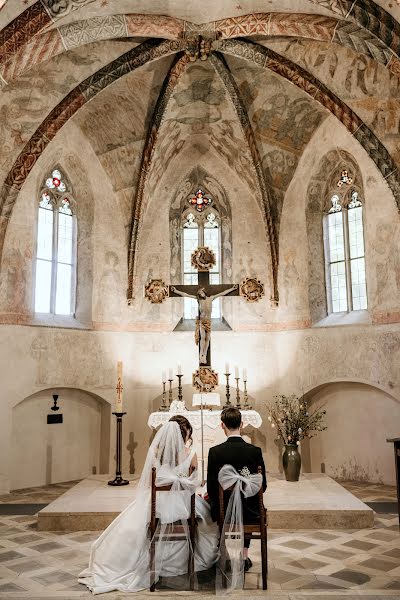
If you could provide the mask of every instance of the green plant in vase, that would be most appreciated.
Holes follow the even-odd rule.
[[[308,403],[304,398],[293,395],[288,396],[284,395],[276,395],[271,402],[267,402],[268,418],[272,428],[276,430],[277,438],[282,441],[285,446],[285,450],[282,458],[285,475],[287,481],[299,481],[301,465],[301,456],[297,449],[302,439],[315,437],[316,432],[328,429],[323,422],[326,412],[321,406],[310,409]]]

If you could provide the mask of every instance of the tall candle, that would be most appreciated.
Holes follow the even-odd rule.
[[[122,371],[123,365],[122,361],[118,361],[117,364],[117,395],[116,399],[115,412],[123,412],[122,409],[122,393],[123,389],[122,382]]]
[[[173,380],[173,369],[171,368],[169,368],[169,380]]]
[[[166,381],[166,372],[164,369],[162,372],[162,383],[165,383]]]
[[[239,377],[239,370],[238,366],[235,366],[235,378],[238,379]]]
[[[182,370],[181,365],[182,364],[178,363],[177,368],[177,374],[180,375],[182,374]]]
[[[242,371],[243,381],[247,382],[247,369],[245,368],[244,367]]]
[[[226,363],[225,366],[225,373],[228,374],[229,374],[229,363]]]

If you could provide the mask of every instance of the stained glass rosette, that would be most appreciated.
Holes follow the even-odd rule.
[[[345,170],[345,169],[341,171],[341,174],[339,179],[337,183],[337,187],[341,188],[344,185],[351,185],[353,181],[353,180],[349,175],[348,170]]]
[[[62,175],[60,171],[56,169],[52,171],[51,177],[46,180],[46,186],[50,189],[55,190],[61,192],[61,193],[66,191],[66,185],[64,181],[62,179]]]
[[[195,195],[190,197],[188,201],[190,205],[194,207],[198,212],[201,212],[206,208],[212,204],[212,202],[211,198],[207,197],[201,189],[199,189],[195,194]]]

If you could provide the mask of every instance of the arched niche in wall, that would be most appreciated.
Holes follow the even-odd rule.
[[[310,316],[313,324],[327,316],[328,312],[325,265],[323,220],[330,208],[332,195],[336,191],[342,195],[346,194],[349,190],[338,188],[337,184],[340,178],[342,171],[347,170],[352,180],[351,189],[357,191],[360,197],[364,199],[364,193],[361,173],[356,161],[348,152],[341,149],[337,149],[329,152],[321,158],[316,170],[312,175],[307,189],[306,208],[306,217],[308,260],[308,292]]]
[[[400,419],[400,402],[387,391],[365,382],[355,381],[336,381],[320,385],[308,391],[305,395],[311,410],[323,404],[326,411],[325,422],[327,429],[301,442],[301,452],[304,472],[323,472],[336,479],[363,482],[371,482],[395,485],[395,471],[392,445],[386,442],[387,438],[398,436],[396,428]]]
[[[24,399],[12,408],[12,430],[10,456],[10,489],[17,489],[40,486],[82,479],[94,473],[109,473],[111,406],[99,396],[80,389],[70,388],[54,388],[40,391]],[[47,414],[63,414],[63,423],[47,424]],[[50,409],[53,404],[53,394],[58,394],[59,411],[53,413]]]

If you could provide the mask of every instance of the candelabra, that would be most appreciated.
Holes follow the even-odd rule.
[[[182,390],[182,380],[181,382],[183,375],[181,374],[177,374],[178,380],[178,400],[181,401],[182,401],[183,397]]]
[[[168,409],[167,405],[166,404],[166,382],[163,381],[162,383],[163,387],[162,398],[162,404],[159,409],[161,411],[167,411]]]
[[[116,425],[116,475],[114,480],[108,482],[108,485],[117,486],[128,485],[129,481],[122,478],[121,467],[121,458],[122,436],[122,418],[127,412],[112,412],[116,417],[117,422]]]
[[[247,381],[245,380],[243,381],[244,389],[244,409],[247,410],[251,410],[252,408],[252,407],[248,402],[247,385]]]
[[[170,408],[173,398],[172,389],[172,385],[173,379],[168,379],[169,383],[169,390],[168,394],[169,406]]]
[[[225,373],[226,381],[226,402],[224,406],[224,407],[228,407],[233,405],[232,404],[230,401],[230,390],[229,381],[230,373]]]
[[[241,407],[240,399],[239,382],[240,377],[235,377],[236,383],[236,408],[240,409]]]

